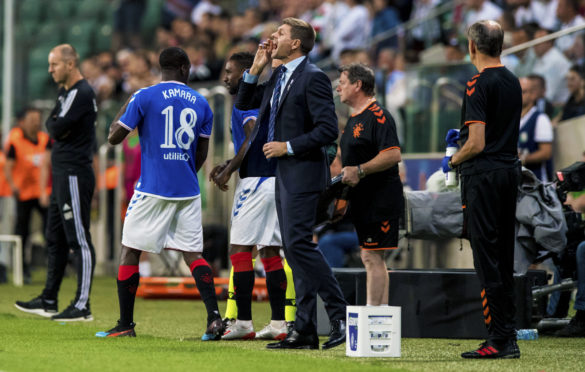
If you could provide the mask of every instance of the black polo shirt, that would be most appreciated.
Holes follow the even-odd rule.
[[[503,66],[488,67],[470,79],[467,84],[463,102],[460,135],[462,146],[466,142],[469,136],[469,124],[485,125],[485,148],[481,153],[461,164],[460,171],[462,175],[470,175],[497,169],[514,167],[518,160],[518,151],[517,147],[522,105],[522,91],[517,77]]]
[[[361,112],[353,114],[348,121],[340,140],[342,166],[356,166],[368,162],[381,152],[393,149],[400,148],[396,131],[396,126],[392,116],[375,101],[374,101]],[[352,190],[350,196],[350,213],[354,222],[365,223],[384,221],[391,217],[398,217],[402,211],[403,205],[402,184],[399,177],[398,164],[384,171],[368,175],[359,182]]]

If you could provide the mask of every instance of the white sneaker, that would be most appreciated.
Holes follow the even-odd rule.
[[[247,340],[254,339],[256,334],[251,321],[245,323],[237,320],[236,322],[228,326],[225,331],[222,337],[222,340],[234,340],[238,339]]]
[[[287,330],[287,326],[285,321],[272,321],[267,325],[260,331],[256,335],[256,339],[282,340],[286,337],[288,332]]]

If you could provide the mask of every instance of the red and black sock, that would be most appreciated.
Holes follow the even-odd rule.
[[[241,252],[231,255],[230,258],[234,269],[233,280],[236,304],[238,309],[238,313],[237,318],[240,320],[252,320],[251,308],[252,294],[255,278],[252,263],[252,257],[251,252]]]
[[[221,318],[219,313],[212,271],[208,263],[202,258],[191,262],[190,268],[198,289],[207,311],[207,320],[208,324],[217,318]]]
[[[139,275],[139,269],[138,265],[120,265],[118,274],[117,283],[119,301],[120,311],[120,325],[129,326],[133,321],[133,313],[136,293],[139,283],[140,276]]]
[[[268,294],[272,312],[272,320],[285,320],[285,306],[287,283],[286,275],[283,268],[282,260],[280,256],[276,256],[268,258],[261,258],[266,274],[266,281]]]

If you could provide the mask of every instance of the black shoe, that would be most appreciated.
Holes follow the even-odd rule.
[[[345,320],[336,320],[331,322],[331,328],[328,341],[322,344],[322,349],[329,349],[337,346],[343,343],[345,343],[346,339],[346,324]]]
[[[74,321],[93,321],[93,317],[89,308],[81,310],[77,308],[72,304],[62,312],[58,314],[51,317],[52,320],[57,321],[71,322]]]
[[[287,332],[287,334],[294,330],[294,324],[295,322],[293,321],[289,321],[291,322],[286,322]]]
[[[500,345],[498,345],[491,341],[487,341],[481,344],[477,350],[461,353],[461,358],[472,359],[511,359],[520,358],[520,351],[518,346],[516,340],[510,340]]]
[[[554,333],[555,336],[560,337],[585,337],[585,321],[580,320],[575,317],[573,317],[567,326],[561,329]]]
[[[292,330],[285,339],[279,342],[266,344],[268,349],[319,349],[319,342],[317,334],[302,335],[295,330]]]
[[[107,331],[103,332],[97,332],[95,336],[98,337],[136,337],[136,334],[134,330],[135,324],[133,321],[130,325],[122,325],[118,319],[117,326]]]
[[[210,323],[209,323],[205,333],[204,334],[201,339],[203,341],[216,341],[220,340],[225,330],[224,324],[221,318],[217,318]]]
[[[16,301],[15,306],[18,309],[25,312],[38,315],[45,317],[52,317],[58,313],[58,304],[56,300],[50,305],[42,296],[39,296],[27,302],[20,301]]]

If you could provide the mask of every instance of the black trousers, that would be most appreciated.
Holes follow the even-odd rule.
[[[277,176],[276,181],[276,204],[285,255],[292,270],[296,294],[296,303],[297,307],[295,323],[295,328],[300,334],[315,334],[317,329],[316,302],[317,293],[323,300],[330,320],[345,320],[347,303],[344,298],[338,283],[322,253],[312,239],[312,230],[315,224],[317,205],[320,193],[316,192],[304,193],[288,193],[281,181]]]
[[[43,294],[45,298],[56,300],[71,250],[75,256],[78,282],[76,296],[73,305],[79,309],[89,308],[89,297],[95,264],[95,252],[91,241],[90,228],[90,218],[91,202],[95,185],[95,179],[92,169],[82,170],[83,171],[57,173],[53,171],[53,188],[48,211],[46,238],[47,236],[48,264],[47,278]]]
[[[520,168],[509,168],[485,172],[480,174],[462,177],[462,198],[467,235],[470,241],[474,260],[474,265],[482,287],[482,301],[484,318],[490,340],[500,342],[515,338],[515,311],[513,270],[514,258],[515,230],[515,216],[518,185],[520,178]]]
[[[31,199],[23,201],[17,200],[16,203],[16,219],[15,234],[21,236],[23,251],[23,261],[25,273],[29,272],[31,263],[25,258],[27,257],[26,250],[28,240],[30,233],[30,224],[33,211],[36,210],[41,214],[44,232],[46,230],[47,208],[42,207],[39,203],[39,199]]]

